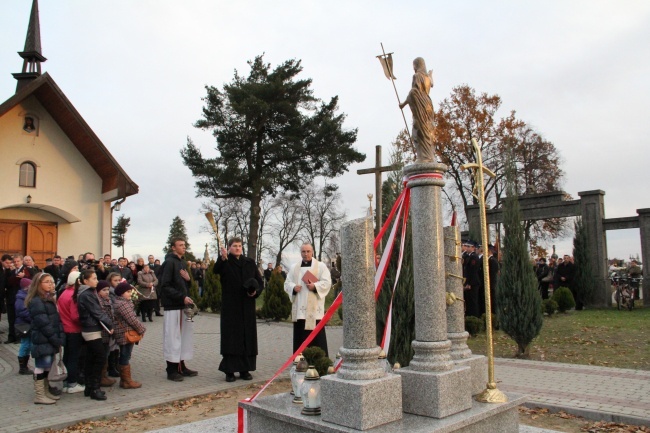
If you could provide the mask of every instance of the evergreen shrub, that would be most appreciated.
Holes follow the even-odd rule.
[[[485,329],[485,321],[480,318],[473,316],[465,316],[465,328],[468,333],[473,337],[477,336],[481,332]]]
[[[305,358],[309,365],[313,365],[316,369],[320,376],[325,376],[329,367],[333,365],[333,363],[331,359],[327,357],[325,353],[321,348],[316,346],[312,346],[305,349],[302,354]]]
[[[498,322],[496,314],[492,313],[491,316],[492,329],[494,330],[498,330]],[[482,329],[487,329],[487,317],[486,313],[483,313],[481,317],[482,323],[483,321],[483,325]]]
[[[551,299],[545,299],[547,300],[543,300],[542,305],[543,312],[545,312],[548,316],[552,316],[557,310],[558,308],[558,304],[555,300]]]
[[[575,307],[575,300],[569,288],[563,286],[554,291],[552,298],[558,305],[558,311],[564,313],[569,310]]]
[[[201,311],[205,311],[209,310],[213,313],[221,313],[222,297],[222,290],[220,280],[220,276],[213,272],[214,261],[211,261],[205,273],[203,296],[200,298],[198,307]]]
[[[271,277],[263,293],[263,305],[260,312],[261,318],[271,319],[278,321],[288,318],[291,313],[292,306],[290,298],[284,290],[284,284],[285,280],[282,276],[280,272],[274,270],[271,275]]]
[[[539,334],[543,325],[543,317],[537,279],[529,260],[528,245],[525,238],[521,217],[516,186],[516,166],[509,155],[506,166],[506,187],[507,195],[503,208],[503,225],[504,229],[503,246],[503,264],[496,289],[496,306],[500,329],[504,331],[517,345],[516,357],[528,357],[531,343]]]

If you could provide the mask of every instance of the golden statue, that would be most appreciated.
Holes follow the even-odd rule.
[[[405,101],[399,105],[401,110],[408,104],[411,110],[413,119],[412,137],[416,151],[416,162],[435,162],[434,144],[435,134],[433,105],[429,93],[433,85],[432,70],[427,72],[425,62],[423,58],[419,57],[413,61],[414,72],[412,83],[412,87]]]

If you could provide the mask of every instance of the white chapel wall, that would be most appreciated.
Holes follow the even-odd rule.
[[[31,195],[33,204],[42,204],[59,208],[81,220],[72,224],[51,213],[29,208],[0,209],[0,219],[8,219],[49,221],[58,223],[58,253],[63,256],[74,255],[87,251],[91,251],[97,254],[103,253],[103,248],[109,248],[105,243],[107,234],[101,232],[109,227],[109,236],[111,223],[102,220],[110,217],[110,203],[102,202],[102,180],[65,134],[35,98],[32,96],[0,117],[0,184],[4,186],[0,199],[0,208],[24,204],[27,196]],[[37,165],[36,188],[19,187],[19,161],[32,160]],[[38,115],[38,133],[27,134],[23,131],[24,114]]]

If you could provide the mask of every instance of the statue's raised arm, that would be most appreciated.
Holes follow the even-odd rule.
[[[412,83],[412,87],[405,101],[399,107],[403,108],[408,104],[411,110],[413,119],[412,136],[416,151],[416,161],[421,162],[431,162],[435,161],[434,143],[435,133],[433,104],[429,96],[429,91],[433,86],[432,71],[427,72],[425,62],[423,58],[419,57],[413,61],[414,72]]]

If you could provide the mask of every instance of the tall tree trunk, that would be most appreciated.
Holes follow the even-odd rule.
[[[281,265],[282,251],[282,250],[278,252],[276,256],[276,260],[275,267],[279,266]]]
[[[250,203],[250,221],[247,257],[256,260],[257,254],[257,245],[259,225],[260,213],[261,193],[258,191],[254,191]]]

